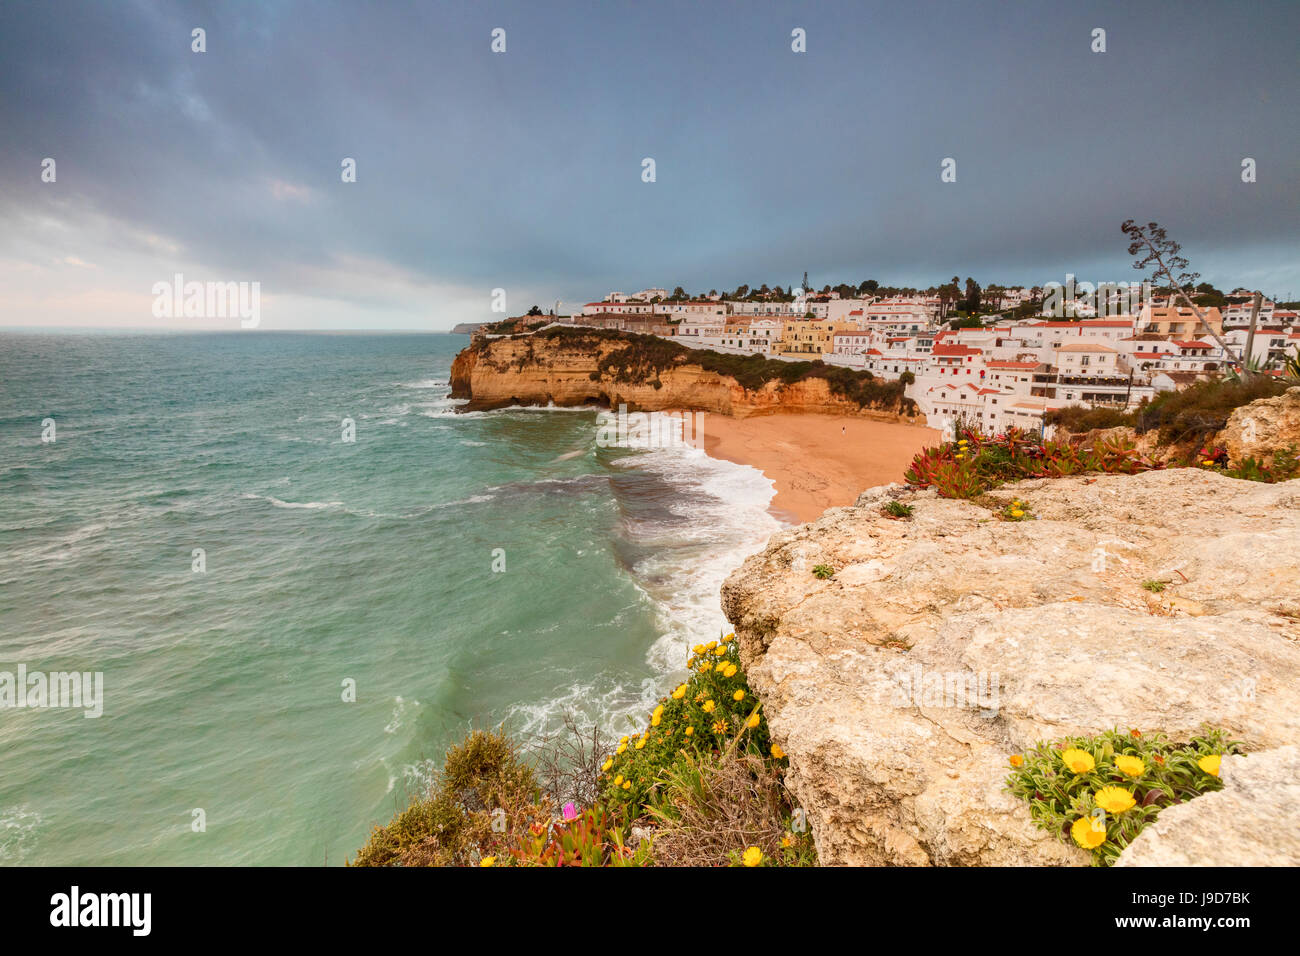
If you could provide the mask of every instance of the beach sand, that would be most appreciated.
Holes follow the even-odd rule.
[[[845,416],[810,414],[779,414],[740,419],[710,414],[701,424],[704,450],[709,456],[756,467],[775,483],[777,491],[770,508],[779,519],[796,523],[816,520],[826,508],[851,505],[865,488],[902,481],[904,472],[916,453],[941,441],[941,432],[928,427]]]

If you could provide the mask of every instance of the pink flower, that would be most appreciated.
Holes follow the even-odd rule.
[[[564,805],[562,809],[563,817],[564,821],[572,821],[577,819],[578,814],[574,802],[569,802]]]

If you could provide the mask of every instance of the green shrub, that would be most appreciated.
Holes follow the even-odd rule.
[[[1133,426],[1136,421],[1136,414],[1113,408],[1101,407],[1091,408],[1079,405],[1071,405],[1064,408],[1049,410],[1045,418],[1045,424],[1061,427],[1070,432],[1084,432],[1096,429],[1104,429],[1122,426]]]
[[[1223,787],[1218,775],[1220,756],[1242,752],[1238,742],[1228,741],[1223,731],[1212,730],[1184,744],[1171,744],[1161,732],[1145,736],[1135,729],[1126,734],[1116,729],[1099,734],[1069,737],[1052,743],[1039,742],[1032,751],[1010,757],[1012,771],[1005,784],[1011,793],[1029,803],[1031,815],[1039,827],[1056,833],[1063,842],[1073,842],[1091,853],[1094,865],[1109,866],[1161,809]]]
[[[912,516],[914,512],[914,506],[897,501],[890,501],[882,507],[882,513],[888,517],[904,519]]]
[[[472,731],[462,743],[449,749],[437,780],[427,796],[414,798],[408,807],[397,814],[387,825],[374,827],[367,842],[350,865],[363,866],[416,865],[465,865],[484,855],[505,851],[511,835],[550,814],[529,767],[520,760],[517,745],[501,730],[494,732]]]
[[[1162,393],[1137,412],[1135,427],[1139,434],[1158,429],[1158,441],[1163,445],[1203,440],[1224,428],[1233,410],[1262,398],[1274,397],[1283,393],[1288,386],[1284,381],[1269,376],[1252,375],[1242,378],[1226,378],[1197,382],[1184,389]]]

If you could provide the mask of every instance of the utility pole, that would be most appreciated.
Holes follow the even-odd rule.
[[[1247,370],[1253,354],[1253,343],[1256,329],[1258,314],[1261,308],[1262,292],[1256,291],[1252,298],[1252,306],[1242,365],[1243,371]]]

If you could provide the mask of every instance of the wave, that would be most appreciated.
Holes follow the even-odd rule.
[[[279,508],[294,509],[328,509],[345,506],[343,502],[339,501],[321,502],[287,502],[273,496],[267,496],[248,493],[242,496],[246,499],[258,499],[266,501]]]
[[[681,446],[629,454],[608,463],[624,476],[587,475],[566,479],[541,479],[495,490],[579,490],[597,481],[611,484],[624,512],[620,531],[632,581],[654,612],[658,634],[646,651],[646,662],[654,676],[633,684],[615,679],[573,682],[565,691],[545,701],[516,704],[507,714],[506,720],[524,735],[554,731],[565,712],[578,714],[616,736],[627,732],[629,718],[638,727],[655,703],[684,676],[689,647],[730,633],[731,627],[721,609],[720,592],[724,579],[750,555],[762,549],[771,535],[785,526],[768,510],[776,489],[773,482],[753,467],[709,458],[702,450]]]
[[[409,512],[382,512],[359,508],[349,508],[343,501],[315,502],[286,502],[274,496],[246,493],[241,496],[247,500],[260,500],[265,501],[278,508],[290,509],[323,510],[341,509],[343,513],[356,517],[392,519],[413,519],[440,509],[485,503],[494,500],[497,495],[489,493],[475,495],[453,501],[436,503],[421,507]]]
[[[630,567],[633,577],[657,608],[661,634],[647,653],[647,662],[656,670],[673,674],[681,672],[691,646],[719,637],[732,629],[719,604],[721,587],[727,576],[748,556],[762,549],[770,536],[784,526],[769,510],[776,486],[757,469],[708,457],[702,450],[681,446],[648,451],[618,460],[615,466],[651,472],[669,487],[670,493],[662,503],[671,515],[671,521],[632,518],[624,522],[624,533],[645,554]]]
[[[0,810],[0,864],[10,865],[22,863],[29,855],[35,843],[35,833],[43,821],[43,817],[28,804],[25,804]]]
[[[428,389],[445,387],[449,387],[449,381],[440,379],[429,378],[413,382],[402,383],[398,383],[397,387],[408,389]]]

